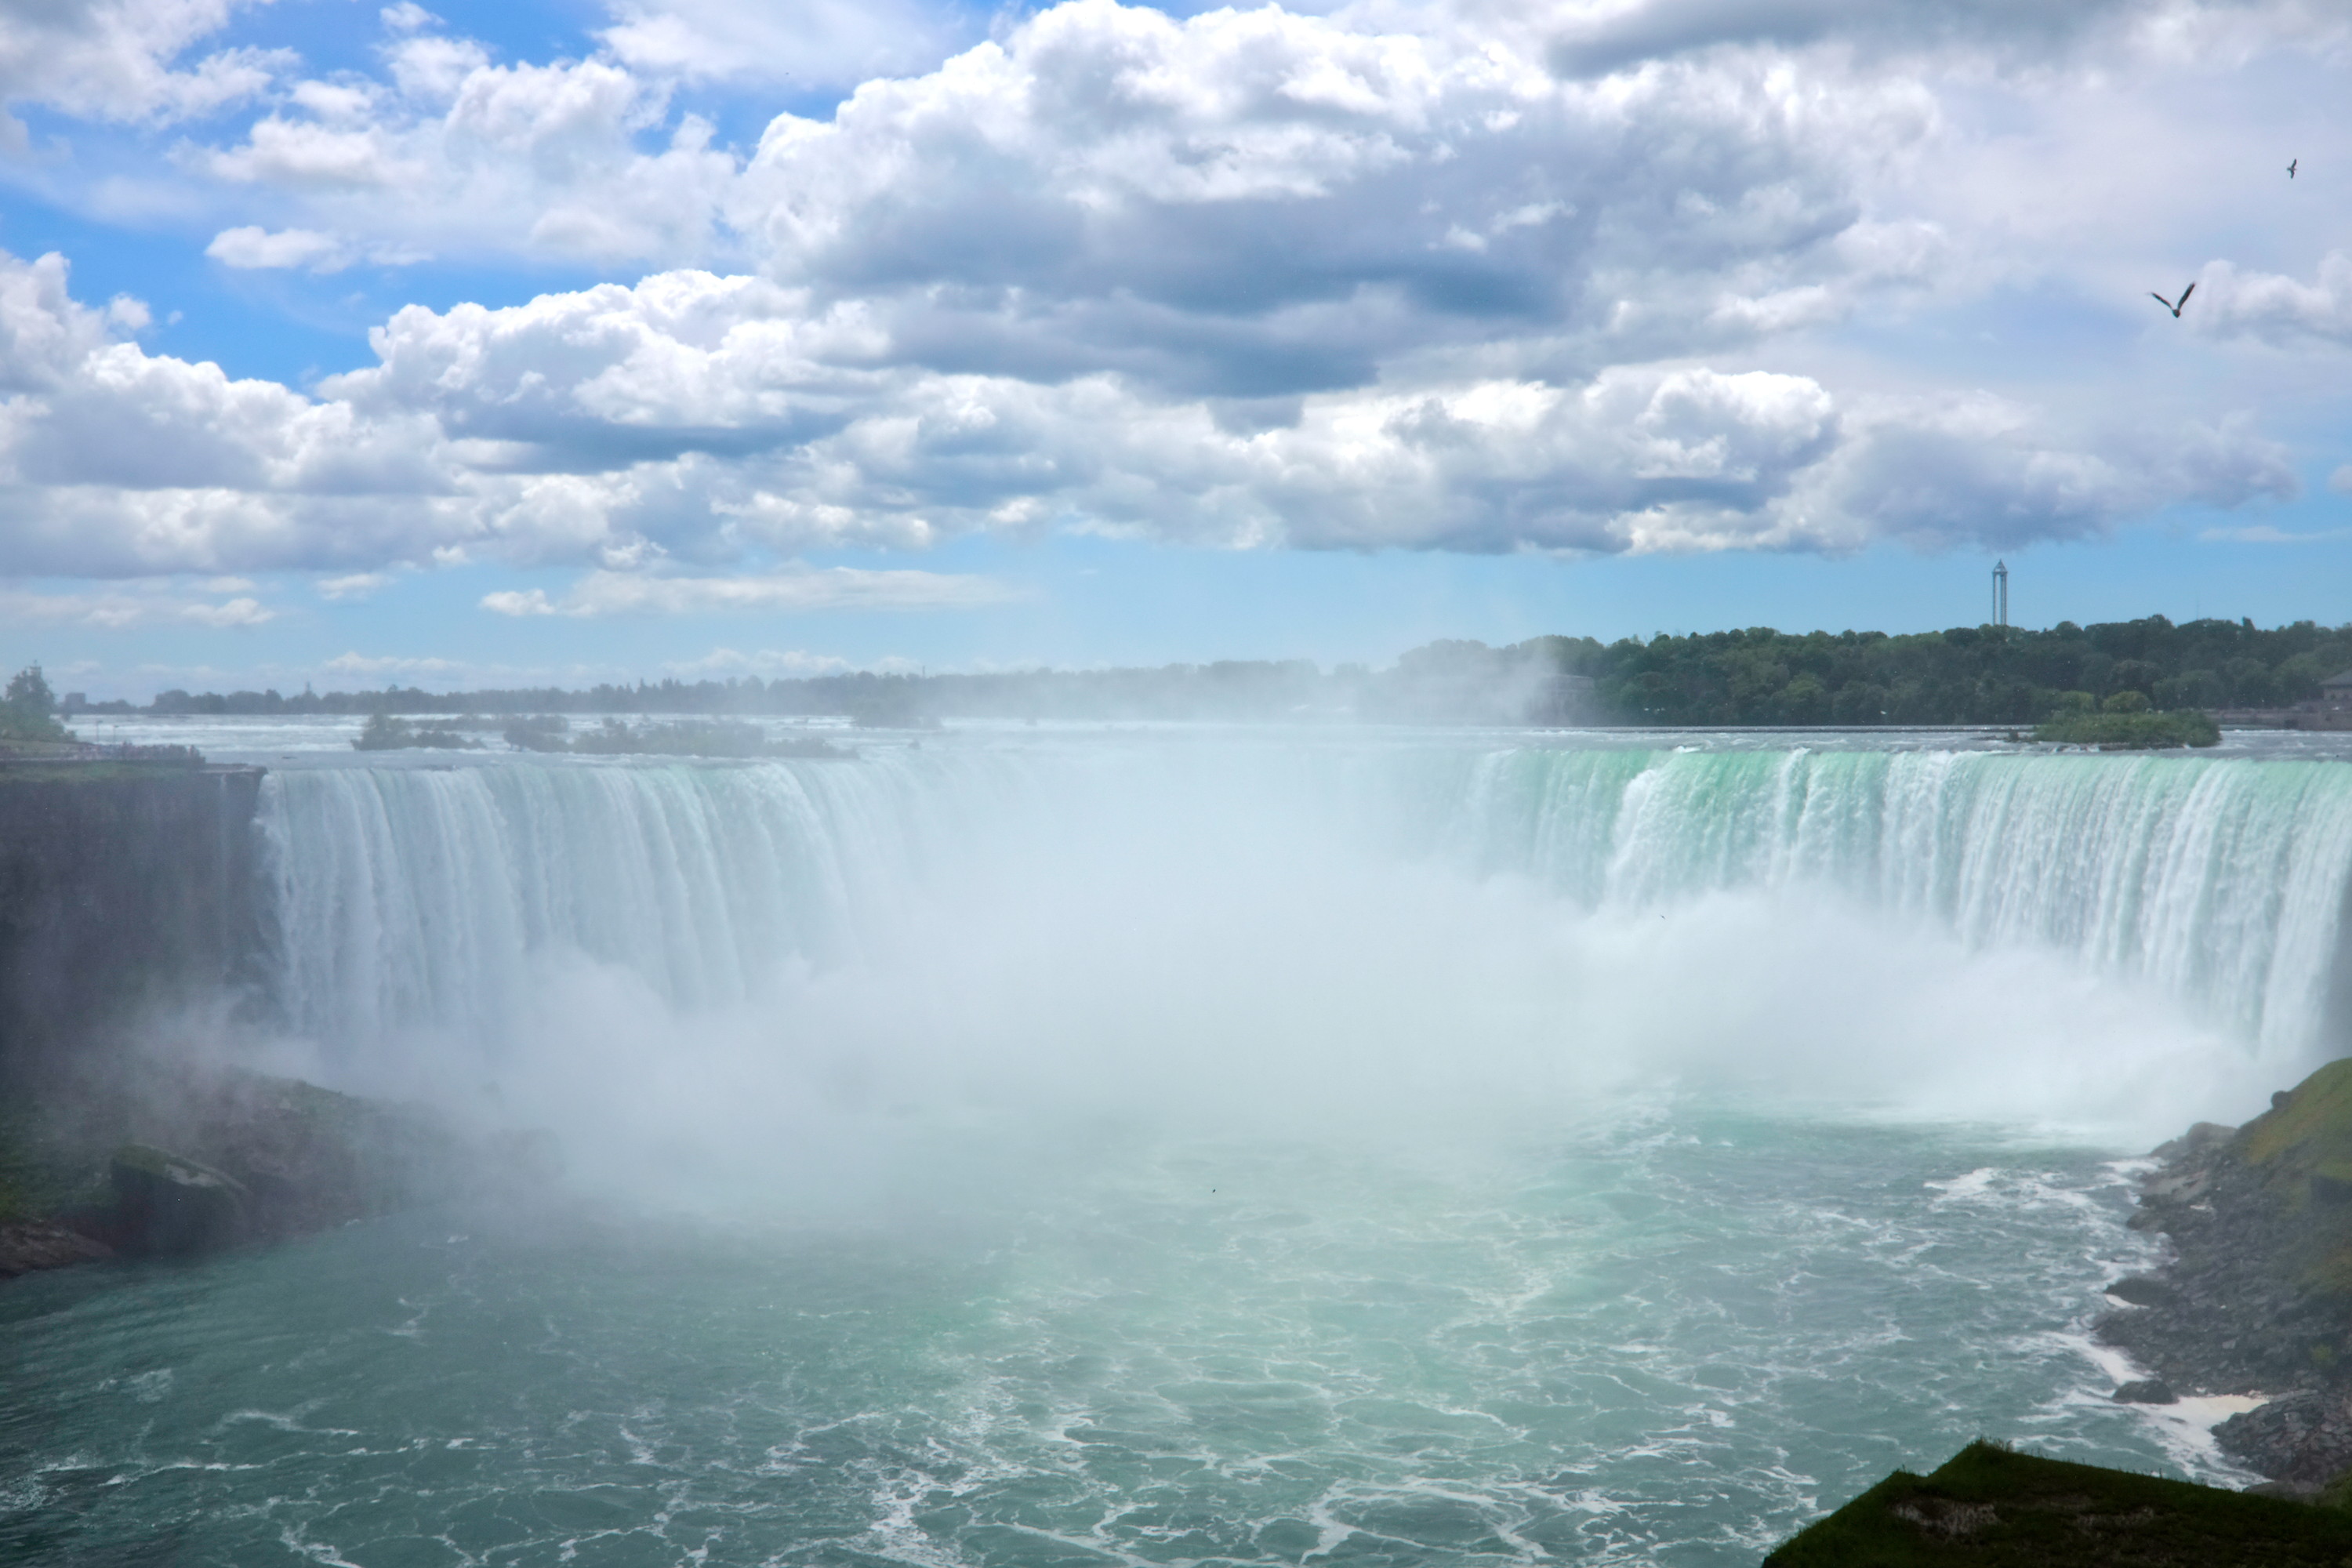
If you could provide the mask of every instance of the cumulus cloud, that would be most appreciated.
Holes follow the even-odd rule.
[[[440,438],[428,420],[415,416],[361,418],[346,405],[320,402],[274,382],[230,379],[218,366],[150,354],[135,342],[114,339],[115,323],[70,298],[67,264],[54,254],[28,263],[0,255],[0,572],[103,576],[383,562],[478,530],[443,504],[449,475],[433,456]]]
[[[1979,395],[1929,406],[1895,405],[1866,420],[1836,458],[1810,478],[1795,506],[1848,519],[1857,543],[1874,537],[1895,537],[1932,548],[1971,545],[2011,549],[2039,541],[2099,535],[2125,518],[2185,500],[2229,509],[2259,499],[2289,500],[2299,488],[2286,450],[2238,424],[2146,432],[2122,428],[2066,437],[2042,410]]]
[[[371,335],[374,362],[303,390],[148,352],[135,300],[96,310],[70,299],[63,261],[0,259],[0,572],[106,575],[301,567],[345,596],[399,564],[483,559],[582,571],[572,588],[496,594],[485,606],[509,616],[667,615],[855,604],[953,607],[1007,591],[985,580],[921,573],[823,574],[789,563],[824,548],[919,550],[958,535],[1076,531],[1236,547],[1578,551],[1853,550],[1889,538],[1936,548],[2085,536],[2181,500],[2227,507],[2294,493],[2289,457],[2248,422],[2151,416],[2126,388],[2094,416],[1982,388],[1900,385],[1839,331],[1945,299],[1981,300],[1982,237],[1959,233],[1916,171],[1981,146],[1954,129],[1969,93],[2017,93],[2095,44],[2102,65],[2192,69],[2223,34],[2323,40],[2342,24],[2290,0],[2110,0],[2054,11],[2013,1],[1635,0],[1602,8],[1369,0],[1316,16],[1271,6],[1179,17],[1108,0],[1075,0],[1013,20],[950,59],[879,12],[628,1],[585,58],[505,60],[414,4],[386,7],[380,71],[282,77],[257,118],[179,146],[181,167],[266,207],[270,222],[219,226],[206,253],[230,268],[323,271],[433,250],[666,269],[510,305],[401,309]],[[2321,348],[2352,339],[2352,263],[2334,255],[2309,282],[2210,266],[2198,299],[2210,333]],[[679,107],[692,85],[783,69],[881,69],[823,119],[781,115],[743,152]],[[189,0],[148,54],[168,66],[230,13]]]
[[[1832,39],[1880,50],[1909,51],[1956,45],[2042,59],[2084,33],[2145,16],[2157,8],[2136,0],[2081,0],[2057,6],[2029,0],[1634,0],[1630,4],[1590,7],[1567,16],[1549,51],[1554,67],[1570,75],[1597,75],[1648,61],[1717,48],[1759,46],[1801,47]]]
[[[2310,283],[2277,274],[2242,272],[2225,261],[2206,267],[2198,282],[2205,294],[2200,325],[2220,335],[2250,337],[2278,344],[2313,342],[2352,346],[2352,256],[2339,250],[2329,252],[2320,262]]]
[[[186,150],[183,159],[216,180],[268,194],[311,215],[302,231],[349,237],[343,244],[375,252],[558,256],[603,262],[675,260],[709,252],[736,161],[711,144],[711,126],[698,116],[669,117],[667,86],[607,58],[502,64],[475,41],[414,30],[386,45],[384,77],[302,80],[232,144]]]
[[[773,563],[827,547],[918,549],[957,535],[1060,529],[1233,547],[1584,551],[1850,550],[1889,537],[1933,547],[2092,534],[2133,513],[2186,499],[2223,506],[2294,490],[2286,454],[2241,423],[2152,437],[2128,424],[2104,430],[1987,395],[1927,402],[1847,393],[1811,376],[1694,364],[1615,366],[1574,382],[1493,375],[1320,392],[1242,410],[1104,373],[1054,383],[888,363],[862,314],[761,279],[681,272],[493,309],[404,310],[373,336],[379,363],[304,392],[148,353],[70,299],[62,260],[0,264],[0,571],[95,575],[297,566],[332,574],[322,591],[360,593],[389,564],[472,558],[590,566],[570,591],[494,594],[484,607],[507,615],[614,616],[844,607],[953,608],[1002,601],[1011,590],[988,579],[910,572],[776,570]]]
[[[289,52],[232,47],[185,59],[194,43],[222,29],[239,7],[236,0],[97,0],[93,3],[15,4],[0,8],[0,105],[39,105],[93,121],[163,122],[202,115],[256,96],[293,59]],[[22,128],[10,119],[5,126],[21,139]]]

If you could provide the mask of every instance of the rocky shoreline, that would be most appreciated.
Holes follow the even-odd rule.
[[[132,1075],[142,1094],[57,1094],[0,1149],[0,1279],[122,1257],[186,1257],[286,1240],[425,1203],[543,1183],[555,1173],[556,1151],[545,1134],[466,1135],[430,1111],[345,1095],[295,1079],[217,1070],[210,1073]]]
[[[2271,1110],[2237,1129],[2204,1123],[2153,1152],[2162,1164],[2144,1179],[2133,1228],[2159,1232],[2170,1245],[2168,1259],[2152,1274],[2117,1280],[2107,1291],[2117,1306],[2094,1327],[2096,1338],[2126,1352],[2153,1376],[2118,1390],[2116,1397],[2165,1404],[2180,1395],[2258,1394],[2266,1403],[2217,1425],[2214,1436],[2225,1456],[2294,1491],[2313,1490],[2352,1468],[2352,1058],[2323,1068],[2294,1089],[2274,1095]]]

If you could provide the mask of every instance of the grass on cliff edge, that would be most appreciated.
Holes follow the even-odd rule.
[[[2032,736],[2036,742],[2094,745],[2107,749],[2158,749],[2184,746],[2209,747],[2219,743],[2220,730],[2212,719],[2199,710],[2162,712],[2069,714],[2038,724]]]
[[[1979,1440],[1927,1478],[1900,1470],[1790,1540],[1765,1560],[1765,1568],[2295,1568],[2306,1564],[2336,1568],[2352,1560],[2352,1513],[2145,1475],[2041,1458]]]
[[[2284,1164],[2299,1175],[2324,1163],[2352,1159],[2352,1057],[2328,1063],[2313,1072],[2273,1105],[2273,1109],[2248,1123],[2242,1131],[2244,1156],[2254,1164],[2267,1166]]]
[[[2352,1296],[2352,1057],[2324,1065],[2286,1093],[2274,1097],[2273,1108],[2243,1126],[2228,1150],[2257,1171],[2285,1209],[2301,1216],[2286,1255],[2277,1259],[2282,1272],[2307,1289],[2336,1297]],[[2352,1350],[2349,1342],[2336,1353]]]

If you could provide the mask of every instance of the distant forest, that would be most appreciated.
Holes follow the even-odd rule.
[[[2352,625],[2330,629],[2307,621],[2273,629],[2211,618],[2179,625],[2154,616],[2126,622],[2033,630],[1979,626],[1919,634],[1778,632],[1770,627],[1604,643],[1589,637],[1543,637],[1504,647],[1445,640],[1409,651],[1386,671],[1349,664],[1327,671],[1308,661],[1234,661],[1146,668],[919,676],[865,672],[815,677],[432,693],[413,688],[319,694],[161,692],[145,710],[122,702],[79,705],[78,712],[194,714],[344,713],[846,715],[873,725],[954,718],[1263,720],[1352,717],[1418,722],[1815,725],[2029,723],[2083,710],[2264,709],[2291,705],[2316,695],[2324,679],[2352,668]]]

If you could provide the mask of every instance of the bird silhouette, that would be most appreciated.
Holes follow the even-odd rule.
[[[2151,292],[2151,296],[2168,310],[2176,320],[2179,319],[2181,312],[2196,285],[2193,281],[2183,289],[2178,301],[2168,300],[2160,294]]]
[[[2292,159],[2287,168],[2287,172],[2291,179],[2294,178],[2299,162],[2299,157]]]

